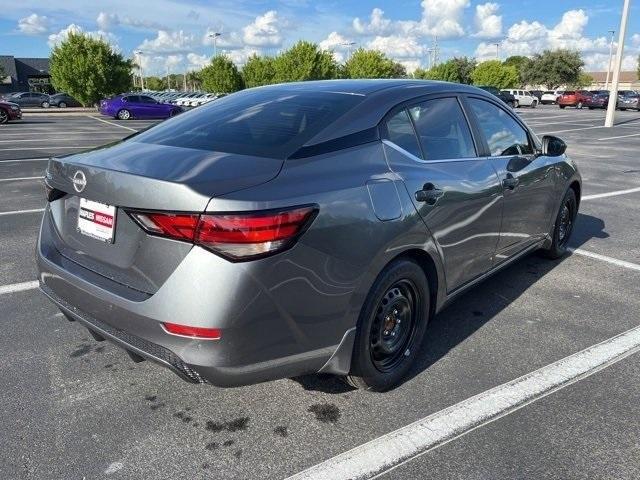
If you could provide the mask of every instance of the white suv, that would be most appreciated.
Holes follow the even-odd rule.
[[[526,90],[501,90],[504,92],[509,93],[514,96],[515,100],[514,104],[514,108],[517,108],[521,106],[528,106],[534,109],[538,104],[538,99],[533,94]]]
[[[557,90],[553,91],[544,91],[541,97],[541,103],[544,104],[553,104],[557,103],[557,100],[564,92],[560,90]]]

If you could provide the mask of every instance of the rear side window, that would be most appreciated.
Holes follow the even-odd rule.
[[[527,133],[524,128],[520,125],[508,114],[502,109],[489,102],[471,97],[469,101],[473,112],[477,118],[480,128],[484,134],[492,156],[508,156],[533,153],[533,149],[530,144]]]
[[[416,131],[419,137],[426,160],[435,160],[465,158],[475,157],[476,154],[469,127],[459,104],[456,98],[441,98],[427,101],[410,108],[409,111],[415,125]]]
[[[259,88],[242,91],[207,104],[170,120],[132,138],[131,141],[205,150],[284,159],[292,154],[323,129],[360,103],[364,97],[338,92],[321,92],[264,88]]]
[[[388,120],[386,125],[387,129],[388,139],[403,149],[421,159],[422,155],[415,133],[413,126],[406,110],[403,109]]]

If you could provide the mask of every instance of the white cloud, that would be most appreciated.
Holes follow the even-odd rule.
[[[18,28],[21,33],[28,35],[37,35],[46,33],[48,29],[49,23],[49,18],[45,16],[40,16],[34,13],[24,18],[21,18],[18,23]]]
[[[370,14],[370,18],[368,23],[357,18],[354,19],[352,23],[354,29],[358,34],[365,35],[386,35],[392,33],[393,29],[391,20],[384,18],[384,11],[379,8],[374,8]]]
[[[256,17],[254,21],[243,28],[243,40],[246,45],[263,47],[265,46],[276,47],[281,45],[283,40],[281,33],[281,28],[286,25],[275,10],[271,10],[262,15]]]
[[[96,22],[100,30],[106,31],[119,23],[119,19],[117,14],[113,13],[110,14],[105,12],[100,12],[97,17]]]
[[[587,65],[600,65],[601,62],[596,54],[608,55],[609,43],[608,39],[604,37],[588,37],[583,34],[588,23],[589,18],[583,9],[566,11],[559,22],[550,28],[537,21],[530,22],[523,20],[514,24],[508,29],[506,37],[500,47],[501,58],[513,55],[522,55],[529,56],[547,49],[567,49],[580,51],[583,55]],[[477,46],[475,54],[480,61],[495,58],[495,46],[490,43],[482,42]]]
[[[348,44],[352,41],[336,31],[330,33],[327,37],[319,43],[319,48],[323,50],[332,52],[334,60],[339,63],[346,61],[346,53],[350,48]],[[355,47],[354,44],[351,48]]]
[[[195,34],[186,33],[182,30],[172,32],[165,30],[158,30],[156,38],[150,40],[146,39],[136,48],[144,52],[152,54],[157,53],[171,54],[186,53],[192,50],[196,43]]]
[[[474,36],[481,38],[496,38],[502,36],[502,16],[497,15],[500,6],[496,3],[487,2],[487,3],[476,6],[475,20],[476,32]]]
[[[351,24],[356,34],[380,36],[403,35],[416,37],[436,35],[442,39],[462,37],[465,31],[461,23],[464,11],[470,5],[469,0],[421,0],[422,13],[419,21],[407,20],[393,21],[385,17],[384,11],[378,8],[373,9],[368,22],[356,17]]]
[[[117,37],[111,33],[100,30],[96,31],[84,31],[83,28],[75,24],[69,24],[68,26],[56,33],[50,34],[48,37],[48,45],[52,48],[56,46],[63,41],[67,39],[70,33],[74,33],[77,34],[82,33],[96,39],[101,39],[109,43],[114,51],[118,51],[120,50],[117,44]]]
[[[401,58],[405,59],[421,57],[426,54],[426,48],[422,45],[418,43],[417,39],[413,37],[391,36],[378,36],[368,43],[367,48],[380,51],[393,58]]]
[[[194,68],[200,69],[207,65],[210,61],[210,57],[206,55],[199,55],[193,52],[189,52],[186,57],[187,57],[189,67]]]
[[[98,15],[96,22],[101,31],[106,31],[121,25],[135,28],[151,30],[170,30],[169,28],[161,24],[151,21],[135,19],[128,16],[120,18],[116,13],[107,13],[101,11]]]

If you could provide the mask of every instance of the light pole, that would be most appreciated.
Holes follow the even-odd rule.
[[[613,43],[615,30],[611,30],[607,32],[610,33],[610,46],[609,59],[607,72],[605,86],[605,90],[609,90],[609,80],[610,76],[611,68],[613,53]]]
[[[141,50],[137,50],[133,52],[139,59],[138,64],[141,83],[141,89],[143,90],[145,89],[144,85],[144,81],[142,63],[142,56],[143,52]]]
[[[344,42],[339,45],[347,47],[348,53],[348,58],[350,58],[352,54],[352,47],[357,43],[353,41],[347,41],[349,42]]]
[[[213,32],[208,34],[208,37],[213,39],[214,55],[215,58],[217,55],[217,38],[221,36],[223,34],[219,32]]]
[[[617,103],[619,79],[620,73],[624,50],[624,43],[630,4],[630,0],[624,0],[623,10],[622,13],[616,57],[613,73],[612,87],[610,91],[609,99],[605,123],[605,127],[612,127],[614,122],[615,112]]]
[[[493,44],[496,46],[496,60],[500,60],[499,53],[500,42],[498,42]]]

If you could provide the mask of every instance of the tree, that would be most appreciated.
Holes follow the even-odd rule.
[[[114,51],[110,45],[102,39],[96,39],[82,33],[70,33],[66,39],[52,50],[50,64],[50,72],[52,84],[56,90],[68,93],[79,100],[84,106],[96,104],[101,98],[129,90],[131,86],[131,71],[133,67],[133,63]]]
[[[264,57],[254,54],[249,57],[242,70],[242,74],[246,87],[249,88],[271,84],[275,82],[275,74],[274,57]]]
[[[519,82],[518,72],[514,66],[505,66],[498,60],[489,60],[481,63],[476,67],[471,76],[475,85],[482,85],[493,86],[500,89],[508,88],[516,86]]]
[[[475,59],[467,57],[456,57],[438,65],[428,70],[417,69],[414,73],[414,78],[437,80],[468,84],[472,83],[471,75],[477,65]]]
[[[520,87],[526,83],[524,80],[523,73],[525,69],[530,61],[528,57],[518,55],[514,55],[507,58],[502,64],[506,66],[511,66],[515,67],[518,73],[520,80]]]
[[[0,81],[5,80],[3,79],[7,76],[5,72],[4,68],[2,64],[0,64]]]
[[[594,79],[592,76],[581,71],[579,74],[578,79],[572,86],[576,88],[582,88],[590,86],[594,81]]]
[[[335,78],[337,71],[337,65],[331,52],[320,50],[316,44],[306,41],[299,41],[289,49],[277,56],[273,62],[275,83],[328,79]]]
[[[166,88],[166,80],[155,76],[144,77],[144,84],[146,89],[155,91],[162,90]]]
[[[525,67],[523,71],[523,80],[527,83],[533,85],[545,85],[547,89],[554,90],[563,85],[572,85],[578,83],[581,70],[584,63],[579,52],[563,49],[553,50],[555,51],[546,50],[540,54],[535,54],[531,60]]]
[[[344,66],[344,74],[346,78],[397,78],[406,76],[406,70],[403,65],[390,59],[382,52],[375,50],[367,50],[359,47],[350,57]]]
[[[232,93],[244,88],[244,83],[242,77],[234,63],[225,55],[218,55],[212,59],[211,64],[203,68],[200,73],[202,81],[202,86],[205,91],[216,93]]]

